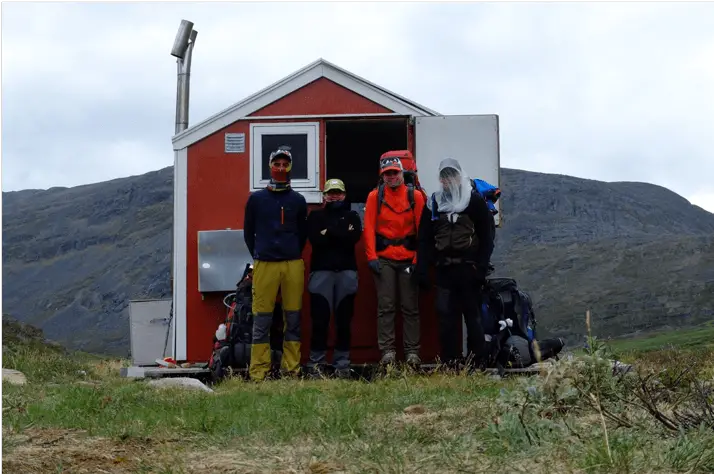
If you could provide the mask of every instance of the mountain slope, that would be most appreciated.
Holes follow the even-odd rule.
[[[714,235],[714,215],[690,203],[684,198],[665,188],[651,184],[622,182],[610,183],[559,175],[503,169],[502,178],[505,197],[503,202],[505,223],[499,235],[506,246],[524,243],[543,243],[552,242],[565,243],[593,241],[606,238],[620,237],[657,238],[666,236],[670,238],[685,235]]]
[[[689,235],[677,237],[654,239],[606,239],[584,243],[560,244],[556,243],[515,246],[495,253],[496,275],[516,277],[520,286],[531,294],[537,315],[545,334],[563,336],[570,341],[578,340],[582,342],[585,331],[585,312],[591,309],[594,332],[600,336],[619,336],[641,331],[691,325],[712,319],[714,315],[714,236]]]
[[[607,183],[564,176],[505,169],[501,172],[505,223],[499,231],[494,259],[498,275],[514,276],[534,300],[542,332],[578,338],[584,329],[584,310],[593,309],[597,330],[604,334],[619,334],[711,319],[714,275],[714,216],[664,188],[642,183]],[[143,297],[165,297],[169,295],[172,204],[172,167],[143,175],[73,188],[57,188],[3,193],[3,311],[43,329],[47,336],[76,349],[126,355],[128,348],[128,300]]]
[[[128,349],[128,300],[143,297],[164,297],[170,295],[171,228],[172,210],[172,168],[168,168],[139,176],[72,188],[55,188],[41,192],[3,193],[3,298],[4,310],[21,320],[41,328],[51,338],[74,348],[125,355]]]

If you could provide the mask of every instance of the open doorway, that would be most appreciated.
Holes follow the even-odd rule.
[[[361,211],[369,193],[376,186],[379,174],[379,159],[382,154],[391,150],[403,150],[408,148],[407,135],[408,118],[378,118],[339,120],[326,121],[326,179],[337,178],[344,182],[348,193],[348,200],[352,203],[354,209],[358,204]]]

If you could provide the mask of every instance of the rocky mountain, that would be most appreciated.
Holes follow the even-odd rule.
[[[643,183],[608,183],[557,175],[503,169],[502,176],[504,226],[498,232],[494,261],[497,276],[513,276],[533,298],[541,334],[565,336],[571,341],[582,340],[586,309],[591,309],[597,335],[620,335],[646,330],[694,324],[714,316],[714,216],[665,188]],[[172,204],[172,167],[142,175],[78,187],[3,192],[3,311],[41,328],[48,337],[75,349],[126,356],[129,346],[127,300],[169,296]]]
[[[128,330],[128,299],[170,296],[170,278],[173,176],[171,167],[143,175],[70,188],[53,188],[43,191],[3,192],[3,311],[18,319],[41,328],[48,337],[72,348],[126,356],[129,347]]]

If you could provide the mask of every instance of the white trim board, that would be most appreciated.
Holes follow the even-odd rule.
[[[178,361],[186,360],[187,354],[187,320],[186,316],[187,274],[187,224],[188,202],[187,198],[188,180],[188,148],[175,151],[174,170],[174,219],[173,246],[174,250],[173,259],[174,264],[173,301],[174,334],[172,352],[174,359]]]
[[[436,112],[385,89],[339,67],[323,59],[320,59],[303,68],[260,91],[176,135],[172,139],[174,150],[179,150],[187,147],[239,120],[247,118],[251,114],[320,78],[324,77],[400,115],[431,116],[441,115]]]

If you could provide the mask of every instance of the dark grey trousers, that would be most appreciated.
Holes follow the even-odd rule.
[[[397,298],[399,299],[403,320],[403,336],[405,353],[419,353],[420,347],[420,324],[418,302],[419,295],[417,282],[411,273],[406,273],[407,263],[393,261],[380,258],[381,274],[375,275],[378,303],[378,343],[380,350],[383,354],[388,351],[395,351],[395,319]]]
[[[358,286],[358,276],[356,271],[351,270],[337,271],[315,271],[310,274],[308,289],[310,293],[312,328],[310,359],[308,363],[308,367],[320,366],[326,363],[327,342],[331,315],[335,316],[336,330],[336,341],[334,351],[334,366],[338,369],[350,368],[351,323],[354,310],[354,301]]]

